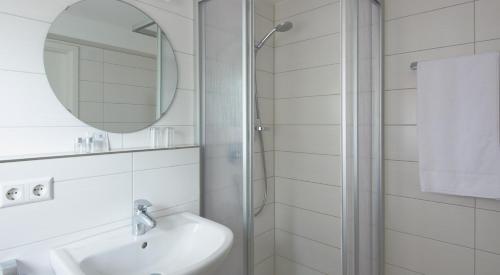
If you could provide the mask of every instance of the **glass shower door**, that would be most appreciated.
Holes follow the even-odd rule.
[[[201,139],[201,215],[230,228],[235,236],[232,250],[218,271],[217,275],[249,275],[251,242],[248,236],[252,236],[251,201],[251,195],[248,191],[251,170],[248,166],[250,145],[248,118],[249,111],[246,103],[247,97],[247,59],[245,11],[245,0],[206,0],[198,3],[199,62],[199,78],[201,97],[200,135]]]

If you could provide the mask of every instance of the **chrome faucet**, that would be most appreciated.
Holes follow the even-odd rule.
[[[152,229],[156,226],[156,222],[148,213],[148,209],[153,205],[149,201],[141,199],[134,201],[134,211],[132,221],[132,234],[135,236],[144,235],[148,231]]]

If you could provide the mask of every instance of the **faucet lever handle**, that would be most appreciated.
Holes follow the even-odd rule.
[[[152,203],[147,200],[143,199],[139,199],[134,201],[134,210],[145,211],[149,208],[152,207]]]

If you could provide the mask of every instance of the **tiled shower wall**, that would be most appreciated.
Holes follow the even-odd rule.
[[[256,62],[257,94],[262,120],[265,130],[263,133],[264,141],[264,147],[267,171],[268,189],[269,194],[267,203],[261,214],[254,219],[255,253],[254,252],[255,275],[274,275],[274,240],[275,234],[274,229],[275,223],[274,184],[274,71],[274,43],[273,39],[269,39],[262,49],[258,53]],[[273,28],[274,24],[274,5],[265,0],[256,0],[255,5],[255,38],[256,42],[262,38],[265,34]],[[261,147],[257,136],[255,136],[254,171],[254,205],[257,209],[262,203],[264,191],[264,179],[261,156]]]
[[[401,0],[386,0],[385,81],[385,115],[386,215],[386,275],[500,275],[500,201],[443,195],[420,192],[418,174],[416,108],[416,73],[409,68],[411,62],[472,54],[500,50],[500,1],[496,0],[469,1],[465,0],[427,0],[423,1]]]
[[[311,1],[290,0],[278,2],[275,6],[275,24],[285,21],[292,21],[295,28],[285,33],[278,33],[275,38],[275,66],[274,70],[275,148],[275,275],[340,274],[341,270],[340,240],[341,236],[341,228],[340,113],[341,107],[340,92],[340,2],[331,0],[317,0]]]

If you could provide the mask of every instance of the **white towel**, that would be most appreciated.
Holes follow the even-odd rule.
[[[417,113],[420,178],[421,190],[425,192],[433,192],[457,195],[499,199],[500,195],[500,73],[500,53],[489,53],[479,55],[424,62],[418,62],[418,72]]]

